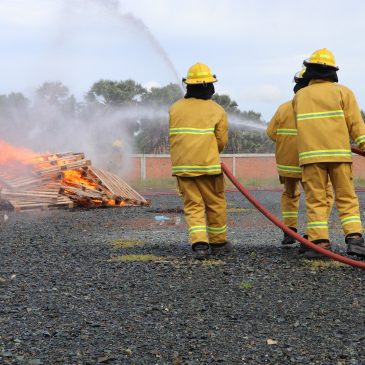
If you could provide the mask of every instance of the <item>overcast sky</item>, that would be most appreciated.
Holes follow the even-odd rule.
[[[18,91],[29,95],[45,81],[61,81],[80,99],[96,80],[103,79],[123,80],[131,78],[145,85],[165,85],[171,82],[178,82],[186,73],[188,67],[198,61],[208,64],[220,80],[216,85],[217,93],[227,93],[238,102],[240,109],[261,112],[265,120],[269,121],[279,104],[291,98],[293,85],[292,80],[294,73],[301,68],[302,61],[318,48],[328,47],[335,55],[339,68],[339,82],[351,88],[357,97],[360,107],[365,109],[365,49],[361,41],[365,33],[364,2],[356,0],[309,0],[305,1],[283,0],[184,0],[0,0],[0,95]]]

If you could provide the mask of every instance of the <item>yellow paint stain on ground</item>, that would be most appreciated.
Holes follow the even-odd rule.
[[[144,245],[144,242],[139,240],[132,240],[120,239],[116,239],[112,241],[112,245],[114,249],[129,248],[133,247],[140,246]]]
[[[333,260],[311,260],[305,259],[304,261],[307,266],[314,271],[318,270],[329,269],[333,269],[346,267],[349,266],[341,262]]]
[[[110,261],[115,262],[152,262],[167,261],[167,257],[153,255],[147,254],[149,255],[142,255],[133,254],[129,255],[124,255],[111,257]]]

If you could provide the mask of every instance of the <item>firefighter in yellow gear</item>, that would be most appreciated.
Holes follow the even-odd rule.
[[[227,115],[223,108],[211,99],[215,91],[213,83],[218,81],[208,66],[202,63],[197,63],[190,67],[183,81],[186,85],[186,93],[184,97],[173,104],[169,110],[169,137],[172,166],[172,175],[176,176],[179,189],[183,197],[185,218],[188,226],[189,235],[196,258],[201,259],[207,258],[209,254],[218,254],[231,251],[232,245],[227,239],[226,216],[226,203],[224,187],[224,179],[221,168],[219,155],[226,145],[228,138],[228,132]]]
[[[267,134],[276,144],[275,156],[276,160],[280,183],[284,184],[281,199],[281,206],[283,223],[295,232],[297,232],[300,191],[299,185],[303,184],[301,180],[302,174],[299,164],[299,160],[297,148],[297,132],[295,122],[295,116],[292,103],[292,99],[280,105],[270,122],[267,128]],[[294,76],[295,85],[293,91],[295,93],[308,85],[309,81],[303,78],[304,68]],[[327,207],[327,218],[330,215],[333,204],[333,191],[330,181],[326,187]],[[295,239],[285,232],[281,244],[288,245],[295,243]]]
[[[359,206],[352,179],[352,156],[350,142],[350,138],[358,145],[361,150],[365,151],[365,127],[358,104],[352,91],[343,85],[338,84],[337,67],[333,53],[327,49],[323,48],[314,52],[304,63],[306,70],[303,77],[311,80],[308,86],[300,90],[293,99],[293,104],[296,117],[297,139],[298,143],[299,163],[302,169],[302,177],[306,197],[307,219],[307,228],[306,232],[309,240],[326,249],[331,249],[328,230],[326,186],[331,180],[335,193],[335,200],[347,245],[347,253],[351,255],[357,255],[365,257],[365,244],[362,235],[363,229],[360,217]],[[309,250],[306,256],[315,258],[319,256],[316,252]]]

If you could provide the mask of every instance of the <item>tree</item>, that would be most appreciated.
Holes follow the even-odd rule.
[[[164,105],[169,106],[182,97],[182,91],[180,87],[176,84],[171,83],[163,87],[152,87],[151,90],[142,96],[142,102],[149,105]]]
[[[139,101],[147,91],[147,90],[133,80],[128,80],[123,81],[101,80],[93,84],[86,97],[88,101],[95,102],[106,105],[114,106],[133,105],[139,102]]]
[[[58,105],[56,106],[62,105],[69,96],[69,91],[68,87],[64,85],[60,82],[46,82],[42,84],[42,86],[37,89],[36,94],[39,99],[46,101],[50,104],[53,105]]]
[[[228,95],[222,94],[223,95],[218,94],[214,94],[212,98],[212,100],[213,100],[223,107],[227,113],[235,113],[239,112],[238,106],[237,102],[232,100]]]

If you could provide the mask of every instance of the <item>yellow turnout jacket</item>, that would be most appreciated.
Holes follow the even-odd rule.
[[[350,137],[363,151],[365,148],[365,126],[356,100],[351,90],[344,86],[333,82],[322,80],[312,80],[308,86],[298,91],[293,100],[293,104],[296,115],[296,121],[298,136],[298,142],[299,162],[300,166],[313,163],[330,162],[352,162],[352,156],[350,142]]]
[[[169,110],[169,132],[170,150],[172,165],[172,175],[191,177],[203,175],[213,175],[222,173],[221,169],[219,153],[222,151],[228,140],[228,136],[227,115],[223,108],[212,100],[205,100],[193,98],[183,98],[174,103]]]
[[[299,166],[299,162],[297,144],[297,132],[293,107],[292,100],[280,105],[270,122],[267,128],[267,134],[276,144],[275,156],[276,158],[277,170],[280,176],[296,178],[301,178],[301,169]]]

